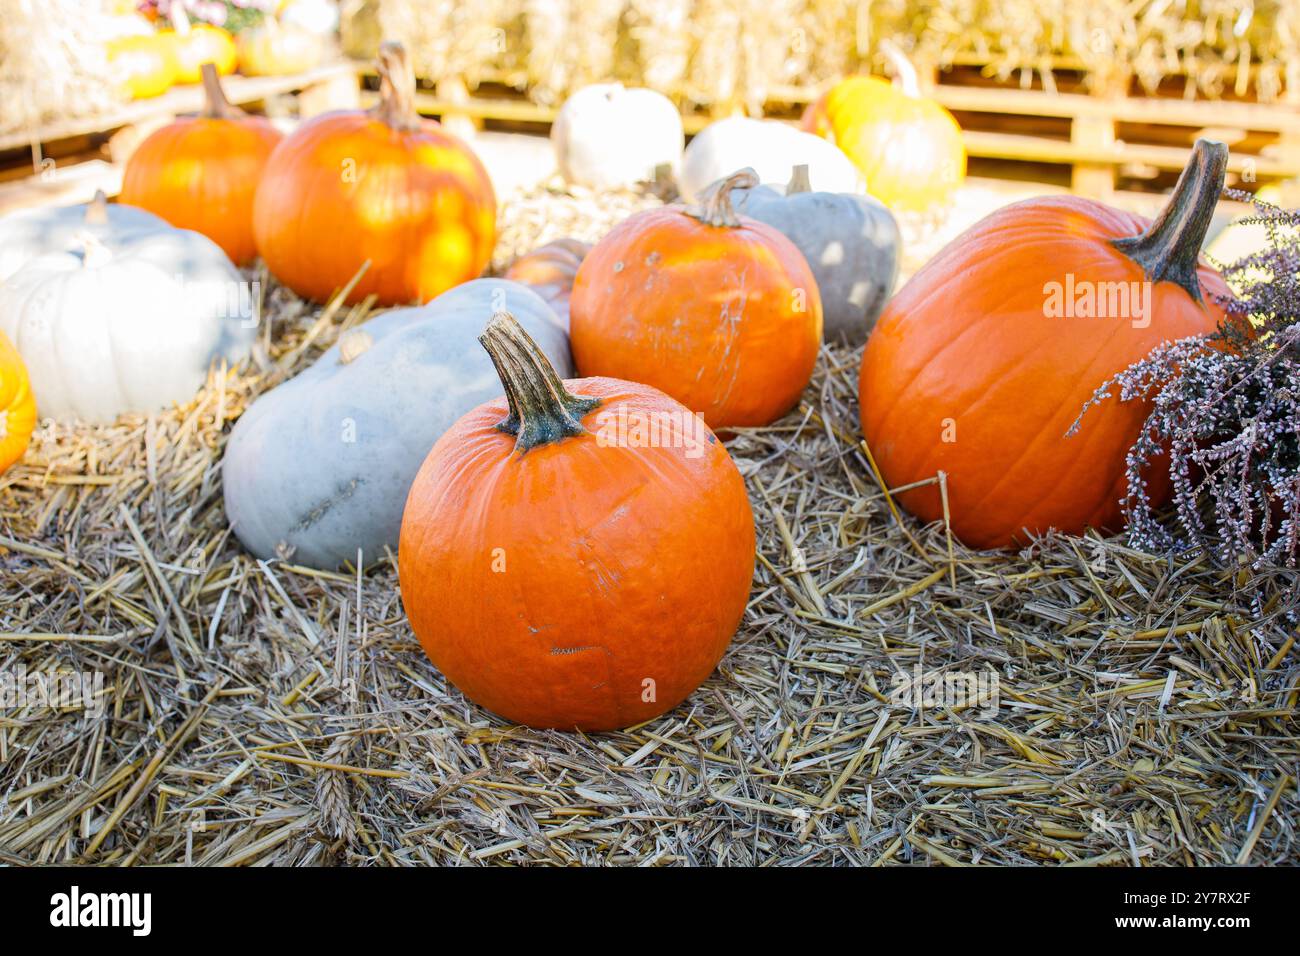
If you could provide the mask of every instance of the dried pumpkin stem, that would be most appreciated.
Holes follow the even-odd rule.
[[[1138,236],[1113,240],[1113,244],[1142,267],[1148,280],[1153,282],[1168,281],[1178,284],[1198,303],[1203,301],[1197,270],[1199,252],[1224,186],[1229,148],[1223,143],[1205,139],[1198,139],[1168,203],[1146,232]]]
[[[801,164],[793,166],[792,175],[786,187],[786,195],[791,195],[813,191],[810,179],[808,164]]]
[[[879,44],[879,49],[889,61],[895,73],[895,78],[898,86],[905,95],[912,98],[921,98],[919,78],[915,67],[899,46],[887,39],[882,39]]]
[[[495,427],[516,437],[516,449],[522,453],[538,446],[586,433],[581,418],[600,404],[599,399],[574,395],[566,390],[561,379],[534,341],[510,313],[502,311],[494,314],[478,339],[493,361],[505,391],[509,408],[509,415]]]
[[[386,124],[396,130],[414,130],[420,127],[421,119],[414,105],[415,85],[414,69],[404,45],[395,41],[387,41],[380,45],[377,69],[380,78],[380,101],[374,111],[375,115]]]
[[[742,224],[732,204],[731,193],[736,188],[752,188],[758,185],[759,179],[754,169],[746,167],[712,184],[702,192],[698,204],[685,210],[686,214],[708,225],[716,227],[736,228]]]
[[[245,115],[243,110],[229,102],[223,90],[215,64],[206,61],[200,66],[205,98],[205,104],[201,116],[210,119],[231,119]]]
[[[106,193],[101,189],[97,189],[93,198],[87,207],[84,224],[88,226],[96,226],[108,224],[108,205]]]

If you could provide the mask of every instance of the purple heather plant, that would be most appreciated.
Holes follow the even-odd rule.
[[[1123,503],[1131,545],[1157,554],[1199,550],[1223,565],[1234,566],[1243,559],[1257,570],[1268,566],[1295,569],[1300,552],[1300,210],[1283,210],[1236,190],[1224,190],[1226,197],[1254,203],[1255,211],[1241,222],[1262,225],[1269,239],[1264,249],[1230,264],[1214,263],[1237,294],[1221,301],[1229,316],[1217,333],[1168,342],[1100,386],[1079,416],[1118,390],[1121,401],[1146,400],[1151,408],[1142,433],[1127,455],[1127,490]],[[1154,462],[1167,454],[1173,489],[1172,517],[1160,517],[1153,506],[1144,475]]]

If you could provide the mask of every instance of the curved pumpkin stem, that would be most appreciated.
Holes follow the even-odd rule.
[[[205,105],[201,114],[204,118],[215,119],[233,119],[246,115],[243,110],[229,102],[221,85],[220,78],[215,65],[211,62],[206,62],[201,65],[201,75],[205,98]]]
[[[84,222],[86,226],[96,226],[108,224],[108,206],[106,193],[101,189],[97,189],[92,200],[87,206]]]
[[[1169,202],[1145,233],[1138,236],[1113,240],[1113,245],[1141,266],[1148,280],[1153,282],[1170,281],[1179,285],[1198,303],[1203,301],[1197,270],[1199,252],[1224,186],[1229,149],[1224,143],[1198,138],[1193,148],[1190,160],[1180,176]]]
[[[791,177],[786,188],[786,196],[813,191],[810,179],[808,164],[800,164],[793,167]]]
[[[896,81],[903,94],[911,98],[920,98],[922,94],[920,88],[919,78],[915,67],[899,46],[889,39],[882,39],[878,45],[879,50],[886,56],[894,70]]]
[[[168,18],[171,23],[173,31],[182,37],[191,33],[192,25],[182,2],[175,2],[170,5]]]
[[[111,250],[92,234],[87,231],[82,231],[77,234],[75,242],[81,246],[83,268],[97,268],[105,265],[113,259]]]
[[[731,192],[738,188],[753,188],[759,184],[758,176],[752,168],[746,167],[712,184],[701,193],[699,203],[695,206],[684,209],[685,213],[710,226],[735,228],[741,225],[740,216],[735,212],[731,199]]]
[[[574,395],[568,392],[555,370],[533,340],[510,313],[503,311],[494,314],[478,339],[491,358],[504,388],[509,408],[509,415],[495,427],[516,437],[516,450],[523,454],[535,447],[586,433],[581,418],[600,404],[599,399]]]
[[[380,101],[374,112],[379,119],[395,130],[406,131],[420,128],[421,119],[414,105],[415,83],[414,69],[407,52],[401,43],[394,41],[386,41],[380,45],[377,68],[380,79]]]

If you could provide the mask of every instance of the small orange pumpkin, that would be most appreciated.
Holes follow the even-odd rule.
[[[654,718],[678,704],[714,670],[743,616],[755,561],[755,531],[744,482],[724,447],[687,409],[652,387],[604,378],[562,381],[518,323],[506,313],[496,314],[480,339],[500,374],[506,397],[480,406],[456,422],[434,445],[409,491],[401,526],[398,565],[402,601],[416,636],[435,665],[470,699],[513,721],[539,727],[593,731],[625,727]]]
[[[0,331],[0,474],[22,457],[29,443],[36,421],[36,404],[26,369],[20,355],[5,335]]]
[[[258,249],[274,276],[301,296],[322,301],[350,281],[367,261],[371,264],[346,300],[353,303],[373,293],[385,305],[428,301],[445,290],[478,276],[488,263],[495,240],[496,201],[490,179],[480,161],[466,145],[434,121],[421,118],[414,108],[415,79],[407,54],[400,44],[387,42],[380,49],[381,101],[373,111],[342,111],[323,114],[303,124],[276,148],[265,168],[254,202],[254,232]]]
[[[775,228],[735,213],[730,191],[757,185],[757,176],[747,168],[710,186],[698,207],[665,206],[637,213],[620,224],[592,249],[577,272],[571,302],[571,340],[578,372],[645,382],[701,413],[712,429],[767,425],[793,407],[811,377],[822,336],[822,311],[817,284],[807,263],[795,245]]]
[[[121,201],[153,212],[177,227],[199,231],[215,241],[236,264],[246,264],[256,257],[252,220],[255,189],[266,163],[282,136],[268,120],[247,114],[227,101],[213,64],[204,64],[202,73],[206,100],[204,111],[197,116],[178,119],[150,134],[129,158],[124,174]]]
[[[235,40],[229,32],[209,24],[192,25],[182,3],[177,2],[170,5],[170,18],[174,29],[161,33],[162,37],[172,43],[177,63],[176,83],[196,84],[202,81],[202,64],[213,63],[219,75],[227,75],[234,71],[237,59]]]
[[[591,248],[589,244],[570,237],[563,237],[549,242],[516,258],[506,271],[503,277],[531,286],[552,308],[568,327],[571,294],[578,269]]]
[[[916,69],[897,46],[885,40],[879,45],[893,64],[898,80],[896,87],[874,76],[852,76],[841,81],[805,112],[802,125],[821,135],[830,135],[862,173],[869,192],[894,211],[923,212],[948,201],[964,180],[967,160],[962,131],[954,118],[941,104],[921,94]]]
[[[859,392],[863,432],[886,483],[895,488],[946,473],[952,530],[966,545],[1002,549],[1050,528],[1080,534],[1087,526],[1110,531],[1120,525],[1127,452],[1139,435],[1149,410],[1143,403],[1108,399],[1083,418],[1073,438],[1065,435],[1098,386],[1166,341],[1213,332],[1225,316],[1219,299],[1229,294],[1222,277],[1197,256],[1224,182],[1228,148],[1200,139],[1165,211],[1154,221],[1073,196],[1035,198],[1007,206],[976,224],[927,263],[891,301],[872,332],[863,356]],[[932,484],[901,493],[902,504],[927,523],[943,517],[940,491]],[[1168,474],[1155,470],[1146,476],[1149,496],[1157,508],[1168,496]]]

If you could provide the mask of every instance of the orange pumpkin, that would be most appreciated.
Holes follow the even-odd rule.
[[[150,98],[166,92],[176,81],[178,66],[174,45],[161,34],[123,36],[107,41],[106,52],[110,66],[119,86],[124,94],[136,99]]]
[[[884,40],[880,45],[893,64],[898,80],[897,87],[873,76],[850,76],[827,92],[819,114],[817,102],[808,110],[803,122],[824,136],[828,133],[861,171],[869,192],[894,211],[923,212],[948,201],[964,180],[967,160],[962,131],[953,116],[939,103],[922,95],[916,70],[896,46]]]
[[[730,191],[757,185],[757,176],[748,168],[712,185],[697,207],[666,206],[637,213],[616,227],[592,249],[577,272],[571,302],[571,341],[578,372],[640,381],[655,386],[702,415],[712,429],[767,425],[796,404],[812,373],[822,335],[822,310],[817,286],[808,264],[793,243],[773,227],[734,213]]]
[[[220,76],[234,72],[237,58],[235,41],[231,34],[221,28],[206,24],[191,25],[182,3],[177,2],[170,5],[170,17],[174,29],[165,31],[161,35],[172,44],[176,56],[177,70],[175,82],[193,84],[201,82],[203,64],[212,62]]]
[[[505,272],[504,277],[531,286],[552,308],[567,326],[569,320],[571,295],[576,274],[591,246],[575,238],[563,237],[549,242],[518,257]]]
[[[199,231],[215,241],[236,264],[246,264],[256,257],[252,220],[255,189],[265,164],[282,136],[267,119],[248,115],[227,102],[213,64],[203,64],[206,109],[197,116],[178,119],[150,134],[129,158],[124,174],[120,201],[152,211],[177,227]]]
[[[500,374],[506,397],[483,405],[463,417],[437,441],[409,490],[398,546],[401,597],[414,632],[432,661],[468,698],[513,721],[539,727],[604,731],[644,722],[676,706],[713,671],[740,621],[748,599],[755,557],[755,531],[744,483],[724,447],[687,409],[651,387],[605,378],[562,381],[516,320],[498,312],[480,338]],[[638,441],[636,427],[653,428],[657,441]]]
[[[20,355],[5,335],[0,331],[0,474],[22,457],[29,443],[36,421],[36,404],[26,369]]]
[[[478,276],[488,263],[495,240],[496,197],[486,171],[470,148],[435,122],[421,118],[414,108],[414,74],[404,49],[397,43],[384,43],[380,50],[381,101],[373,111],[342,111],[324,114],[303,124],[280,144],[269,160],[257,190],[254,207],[254,231],[258,249],[274,276],[302,296],[322,301],[351,280],[368,260],[370,265],[346,301],[354,302],[374,293],[381,304],[424,303],[449,288]]]
[[[1220,275],[1197,257],[1225,178],[1227,147],[1201,139],[1166,208],[1154,222],[1087,199],[1066,196],[1030,199],[1001,209],[975,225],[924,266],[887,306],[868,341],[861,368],[860,399],[863,433],[887,484],[896,488],[946,472],[952,530],[966,545],[1001,549],[1050,528],[1078,534],[1088,527],[1111,531],[1120,525],[1127,452],[1139,434],[1149,410],[1141,403],[1110,399],[1084,417],[1074,437],[1065,434],[1100,384],[1166,341],[1213,332],[1225,315],[1217,298],[1229,292]],[[943,514],[939,489],[932,485],[903,492],[901,502],[925,522],[939,520]],[[1168,474],[1146,475],[1151,500],[1158,506],[1168,495]]]

